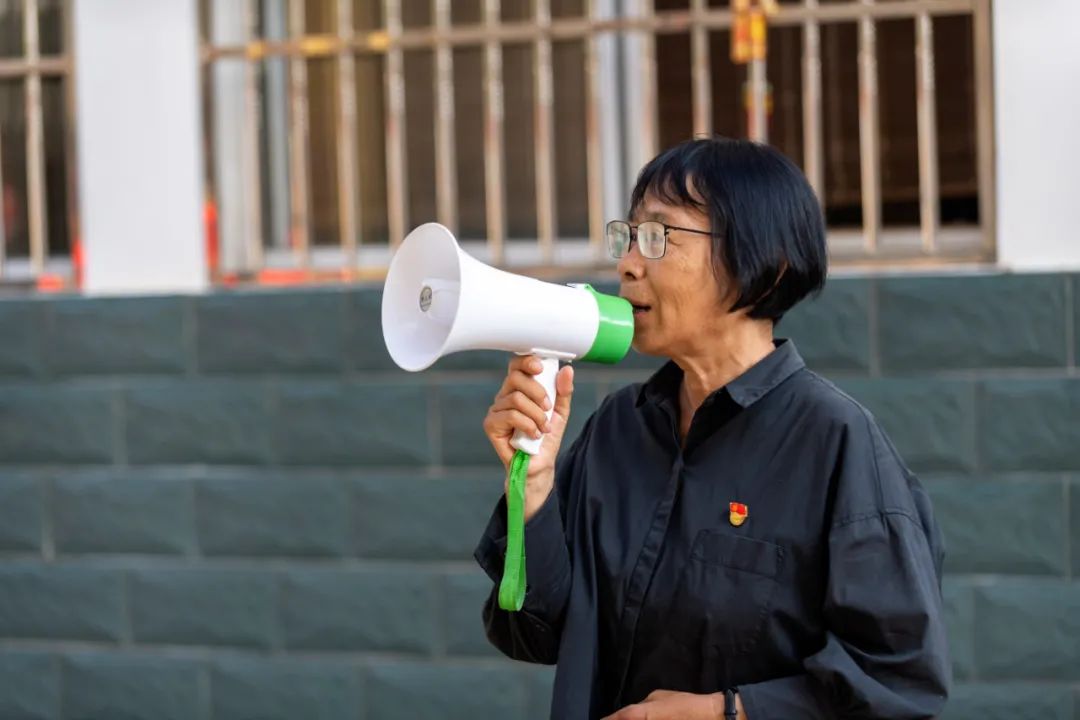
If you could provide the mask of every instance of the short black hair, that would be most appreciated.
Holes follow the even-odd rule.
[[[707,214],[711,222],[713,271],[726,270],[737,286],[738,296],[729,311],[747,308],[750,317],[778,322],[787,311],[806,296],[820,292],[827,277],[827,256],[824,221],[819,201],[800,169],[773,147],[745,140],[717,137],[688,140],[661,153],[642,168],[631,196],[630,217],[639,209],[648,194],[667,204],[693,207]]]

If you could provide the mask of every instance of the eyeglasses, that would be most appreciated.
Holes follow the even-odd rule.
[[[673,230],[712,236],[711,232],[702,230],[666,225],[657,221],[648,221],[640,223],[635,226],[625,221],[616,220],[608,223],[605,229],[605,235],[609,253],[616,259],[624,257],[629,251],[635,236],[642,256],[649,259],[659,259],[665,255],[668,233]]]

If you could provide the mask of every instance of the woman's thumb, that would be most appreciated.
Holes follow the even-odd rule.
[[[569,365],[562,368],[557,375],[556,380],[556,398],[554,402],[554,412],[560,416],[564,422],[569,419],[573,389],[573,382],[574,372],[573,367]]]

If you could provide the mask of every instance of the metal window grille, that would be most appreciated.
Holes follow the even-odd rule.
[[[300,279],[382,277],[393,250],[413,224],[435,219],[460,232],[465,224],[462,181],[477,184],[463,169],[462,133],[473,128],[460,116],[461,64],[478,67],[482,89],[482,162],[471,164],[482,176],[483,226],[466,246],[488,262],[536,273],[603,267],[602,227],[641,164],[671,135],[663,102],[684,97],[691,120],[674,138],[716,131],[717,69],[725,69],[716,44],[732,31],[734,10],[704,1],[580,0],[577,12],[553,14],[552,0],[477,0],[473,17],[453,19],[450,0],[423,0],[407,7],[424,6],[421,22],[403,23],[403,0],[356,2],[348,0],[203,0],[209,151],[245,159],[228,189],[221,159],[208,180],[220,208],[225,275],[257,278],[270,271],[294,271]],[[994,191],[990,0],[790,0],[769,19],[770,47],[798,48],[798,95],[774,111],[798,142],[797,159],[822,201],[829,218],[830,253],[839,264],[982,262],[994,259]],[[970,180],[963,183],[976,209],[965,224],[943,223],[940,130],[943,117],[935,61],[935,27],[960,19],[968,35],[959,79],[971,90],[970,128],[961,128],[971,145]],[[881,67],[899,56],[913,57],[916,179],[910,184],[916,216],[906,222],[889,221],[883,190],[882,153],[905,152],[882,127]],[[562,231],[556,149],[567,139],[558,133],[553,46],[579,47],[583,125],[576,162],[584,165],[586,220],[581,233]],[[508,146],[532,146],[532,233],[507,233]],[[510,53],[527,51],[531,68],[531,134],[508,126],[506,68]],[[410,155],[418,148],[418,136],[431,146],[434,199],[430,215],[410,211]],[[312,103],[330,104],[334,113],[332,166],[319,165],[312,156]],[[854,192],[835,202],[828,178],[844,169],[837,157],[853,154]],[[881,56],[879,29],[893,23],[910,27],[908,45]],[[761,99],[768,89],[771,60],[754,63],[745,71],[746,90]],[[687,87],[674,87],[666,78],[680,69],[665,53],[673,41],[689,48]],[[330,187],[336,216],[329,233],[314,226],[313,195],[327,196]],[[847,129],[843,148],[825,134],[837,111],[857,116],[856,127]],[[846,68],[828,55],[840,33],[853,33],[855,50]],[[408,100],[425,93],[434,111],[418,133]],[[358,135],[359,109],[378,109],[379,138]],[[419,88],[406,82],[406,65],[413,60],[431,67],[429,81]],[[375,94],[358,94],[360,64],[382,80]],[[849,72],[858,78],[851,93],[839,97],[826,62],[837,75]],[[335,77],[330,99],[313,93],[310,73]],[[760,116],[748,118],[743,133],[765,141],[768,127]],[[231,16],[231,34],[218,31],[222,3],[244,8]],[[287,178],[266,179],[267,165],[288,160]],[[614,101],[620,142],[607,138]],[[384,226],[373,230],[364,213],[386,216]],[[222,103],[234,105],[231,125],[221,122]],[[275,121],[267,116],[268,101],[283,110]],[[275,183],[284,202],[275,203],[266,185]],[[232,85],[217,71],[231,64]],[[615,43],[622,55],[603,50],[602,43]],[[832,212],[846,203],[848,220]],[[265,153],[276,141],[278,161]]]
[[[0,281],[4,284],[35,284],[43,289],[66,284],[71,274],[70,256],[75,218],[73,91],[70,48],[70,4],[64,0],[0,0],[0,210]]]

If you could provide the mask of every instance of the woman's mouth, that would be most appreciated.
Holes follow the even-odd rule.
[[[641,315],[647,312],[651,309],[651,306],[645,305],[632,304],[633,314],[637,316]]]

